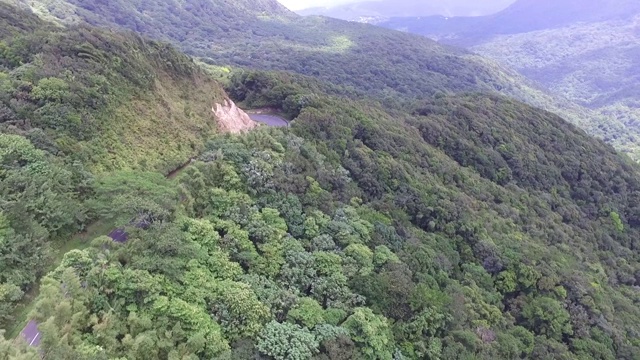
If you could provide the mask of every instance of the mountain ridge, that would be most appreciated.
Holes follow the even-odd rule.
[[[242,30],[253,34],[218,40],[205,65],[197,64],[170,46],[133,34],[76,25],[3,38],[0,42],[0,94],[2,123],[43,125],[37,135],[0,130],[0,323],[12,322],[12,307],[34,281],[34,264],[56,264],[43,278],[29,317],[40,325],[41,341],[38,349],[0,337],[0,354],[19,359],[93,360],[98,359],[311,359],[573,359],[577,358],[632,359],[638,354],[640,263],[640,167],[609,146],[554,114],[492,92],[472,91],[516,84],[514,80],[478,76],[464,59],[471,54],[369,26],[344,27],[344,22],[334,23],[330,48],[316,32],[292,34],[310,48],[286,51],[290,57],[277,64],[264,63],[268,55],[246,58],[259,39],[264,52],[279,41],[277,28],[298,29],[300,20],[245,15]],[[100,156],[78,161],[77,153],[56,151],[55,144],[69,144],[72,136],[102,135],[113,127],[134,130],[149,119],[131,103],[140,101],[167,111],[152,124],[162,131],[146,135],[155,150],[143,153],[158,163],[169,149],[202,152],[174,178],[168,180],[153,163],[130,165],[127,157],[107,169]],[[211,99],[227,95],[244,108],[270,108],[293,119],[291,128],[259,128],[237,136],[194,127],[200,107],[211,117]],[[125,243],[91,232],[83,243],[65,236],[91,218],[128,233]],[[424,77],[413,77],[400,63],[376,73],[366,72],[409,54],[413,44],[429,55]],[[69,115],[102,100],[131,108],[131,118],[110,112],[98,123]],[[385,36],[385,60],[364,59],[376,36]],[[317,62],[295,72],[271,71],[293,65],[302,53]],[[200,136],[205,145],[192,147],[175,135],[186,131]],[[218,67],[232,56],[248,63],[244,68]],[[118,138],[95,144],[106,152],[123,143]],[[188,34],[183,22],[164,30],[167,35]],[[239,8],[224,16],[237,20],[245,11]],[[272,28],[249,24],[262,17]],[[157,96],[158,81],[171,96]],[[60,239],[42,237],[43,229],[59,235]],[[63,255],[49,250],[57,244],[68,251]],[[65,110],[58,119],[50,116],[52,108]],[[126,23],[149,24],[132,16]]]
[[[233,6],[228,0],[186,1],[184,7],[173,0],[140,3],[134,10],[131,4],[120,0],[95,5],[90,0],[69,0],[62,2],[39,0],[29,4],[40,4],[48,10],[48,14],[63,22],[73,14],[94,25],[140,32],[153,38],[169,41],[191,55],[217,66],[234,66],[294,72],[318,78],[325,82],[353,87],[350,96],[372,95],[384,102],[390,100],[387,106],[408,106],[422,97],[465,92],[497,92],[562,115],[596,136],[608,139],[619,148],[625,150],[627,145],[633,142],[628,134],[618,131],[624,128],[624,123],[608,114],[599,114],[572,104],[561,96],[551,96],[516,73],[461,49],[444,46],[417,36],[392,32],[367,25],[320,17],[299,17],[280,6],[275,14],[263,15],[264,6],[256,11],[245,11],[246,1]],[[70,5],[76,7],[75,13],[65,10]],[[27,0],[3,0],[25,3]],[[400,98],[405,105],[399,104]]]
[[[637,28],[640,6],[637,2],[622,0],[612,0],[605,2],[578,2],[574,1],[544,2],[520,0],[507,9],[497,14],[479,18],[428,18],[394,19],[379,25],[422,34],[437,39],[441,42],[467,46],[469,50],[497,61],[516,70],[528,78],[543,85],[553,93],[598,113],[610,120],[592,123],[592,133],[612,143],[620,150],[637,159],[640,153],[639,144],[640,135],[638,106],[635,95],[639,93],[636,75],[638,67]]]
[[[438,4],[410,1],[394,1],[383,0],[379,1],[367,1],[353,2],[348,4],[328,7],[321,7],[306,9],[296,12],[302,15],[319,15],[332,17],[347,20],[358,20],[372,18],[374,22],[376,19],[403,16],[428,16],[432,15],[453,16],[476,16],[490,14],[503,9],[510,4],[514,0],[508,0],[494,1],[490,4],[476,3],[470,4],[466,1],[453,1],[439,2]]]

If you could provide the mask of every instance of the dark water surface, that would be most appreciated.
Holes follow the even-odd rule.
[[[268,126],[277,127],[285,127],[289,125],[288,121],[280,117],[272,115],[258,114],[249,114],[250,118],[254,121],[262,123]]]

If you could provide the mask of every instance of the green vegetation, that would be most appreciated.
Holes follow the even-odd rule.
[[[116,172],[94,182],[95,208],[113,209],[103,214],[150,219],[149,230],[128,227],[131,237],[125,245],[100,236],[89,249],[69,251],[58,268],[46,276],[33,314],[41,325],[43,354],[58,359],[110,358],[145,359],[197,358],[250,359],[259,354],[273,359],[518,358],[580,358],[597,353],[602,359],[631,358],[640,350],[636,335],[640,319],[636,291],[640,263],[636,251],[640,230],[640,184],[637,167],[620,159],[612,148],[590,138],[555,116],[503,98],[483,95],[447,97],[422,101],[410,113],[384,109],[374,103],[335,98],[322,94],[318,88],[307,90],[291,76],[276,73],[242,72],[230,79],[229,90],[240,101],[283,109],[295,99],[314,98],[297,108],[292,129],[261,129],[241,136],[217,135],[208,142],[205,152],[172,183],[150,173]]]
[[[43,17],[56,20],[63,24],[86,23],[114,29],[126,29],[172,43],[187,53],[210,65],[286,71],[312,77],[343,88],[340,95],[361,99],[375,99],[399,110],[411,108],[414,102],[427,97],[473,92],[490,92],[499,93],[558,114],[594,135],[606,140],[622,150],[636,147],[636,137],[626,131],[624,120],[610,113],[599,113],[584,108],[561,97],[553,97],[515,72],[506,69],[489,60],[462,50],[440,45],[422,37],[367,25],[320,17],[299,17],[283,8],[274,0],[253,1],[245,0],[186,0],[141,1],[121,0],[106,1],[84,0],[2,0],[30,7]]]
[[[498,60],[519,71],[526,76],[543,84],[556,93],[563,94],[572,101],[600,112],[604,115],[616,119],[616,122],[599,124],[594,130],[609,142],[638,159],[640,152],[637,145],[640,140],[640,132],[638,125],[640,114],[638,99],[640,78],[639,42],[640,36],[635,27],[639,17],[629,18],[598,22],[575,24],[564,27],[499,37],[474,47],[473,50]],[[621,129],[615,129],[618,123],[625,126]]]
[[[135,169],[168,172],[200,152],[206,139],[215,132],[215,122],[211,113],[211,104],[223,98],[223,89],[189,59],[169,46],[130,35],[117,34],[86,27],[64,30],[4,4],[0,4],[0,205],[0,326],[11,324],[15,314],[13,310],[25,294],[31,294],[36,280],[47,272],[60,256],[58,249],[68,249],[68,239],[102,215],[90,206],[89,200],[96,196],[93,184],[97,174],[118,169]]]
[[[463,45],[475,52],[504,64],[546,87],[553,93],[600,114],[578,124],[590,133],[603,139],[636,160],[640,159],[640,131],[638,125],[640,114],[639,94],[640,52],[637,24],[640,17],[640,2],[629,0],[615,0],[580,2],[565,0],[519,0],[506,10],[490,16],[470,18],[396,18],[379,25],[437,38],[442,42]],[[565,112],[560,114],[570,119]]]
[[[124,168],[135,169],[151,169],[167,173],[201,150],[206,137],[216,130],[210,106],[223,98],[223,92],[218,84],[212,80],[190,59],[169,46],[130,35],[117,34],[86,27],[64,30],[34,19],[28,24],[19,19],[3,18],[2,28],[7,30],[22,25],[22,32],[6,31],[4,37],[0,39],[0,87],[1,91],[0,120],[3,131],[28,137],[36,147],[57,156],[66,158],[68,164],[77,161],[98,172]],[[6,5],[1,4],[3,13],[16,12]]]
[[[494,94],[452,94],[453,90],[403,97],[354,84],[301,75],[248,69],[230,72],[218,66],[202,70],[170,47],[129,35],[106,32],[84,26],[63,30],[24,16],[44,30],[30,35],[23,34],[13,7],[7,9],[4,44],[10,50],[4,60],[3,104],[16,121],[3,126],[0,136],[0,328],[13,321],[15,305],[42,274],[39,295],[30,308],[43,336],[38,350],[0,337],[0,357],[14,359],[274,359],[278,360],[375,359],[635,359],[640,352],[640,254],[640,168],[602,141],[594,139],[557,116]],[[267,107],[294,119],[290,128],[263,128],[241,135],[219,134],[178,117],[185,103],[203,107],[200,119],[204,123],[212,101],[226,95],[212,77],[223,79],[230,97],[248,107]],[[138,128],[148,120],[143,107],[130,109],[132,100],[168,110],[156,125],[160,133],[139,133],[140,147],[113,153],[109,159],[99,155],[125,142],[118,137],[111,146],[100,140],[115,131]],[[77,248],[65,240],[94,219],[126,229],[129,241],[119,244],[103,234]],[[202,149],[196,160],[171,180],[164,177],[173,147],[188,157]],[[51,121],[40,113],[64,106],[71,119],[80,114],[80,121]],[[110,85],[93,91],[83,81],[99,74]],[[41,265],[56,261],[56,247],[69,250],[51,272]],[[257,5],[258,14],[288,20],[292,15],[263,13]],[[131,110],[131,118],[108,110],[114,108]],[[203,141],[190,147],[186,133]],[[100,121],[84,123],[85,113]],[[88,52],[87,44],[103,44]],[[37,124],[39,137],[29,135]],[[335,46],[349,46],[343,38]],[[73,152],[58,143],[72,144]]]

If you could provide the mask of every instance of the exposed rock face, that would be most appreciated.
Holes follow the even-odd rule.
[[[239,108],[238,108],[234,102],[228,99],[225,99],[224,104],[217,104],[212,109],[217,119],[221,131],[233,133],[238,133],[250,130],[258,126],[257,123],[250,119],[249,115]]]

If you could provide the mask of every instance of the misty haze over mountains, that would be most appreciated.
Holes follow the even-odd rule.
[[[515,1],[513,0],[493,0],[487,1],[453,0],[446,1],[442,0],[430,1],[398,0],[380,0],[376,1],[370,1],[352,2],[347,4],[339,5],[319,6],[297,11],[300,15],[322,15],[347,20],[352,20],[383,19],[391,17],[420,16],[442,15],[445,16],[479,16],[494,13],[503,9]]]
[[[206,360],[447,360],[478,359],[639,360],[640,341],[640,61],[638,0],[521,0],[502,11],[488,9],[497,2],[476,0],[487,8],[472,8],[469,0],[429,9],[407,1],[373,3],[382,13],[406,15],[383,23],[379,17],[358,15],[360,21],[376,22],[394,29],[320,16],[299,16],[275,0],[0,0],[0,359],[25,360]],[[256,126],[251,114],[277,119],[283,127]],[[493,12],[480,17],[417,16],[419,11],[468,15]],[[301,4],[325,4],[339,0],[293,0]]]
[[[436,16],[426,17],[413,15],[408,17],[392,16],[387,20],[378,23],[382,26],[424,35],[452,44],[466,46],[477,44],[495,35],[513,34],[558,27],[580,22],[594,22],[628,18],[640,12],[640,2],[631,0],[602,0],[598,1],[556,0],[519,0],[505,9],[494,14],[476,17],[461,16],[455,17]]]
[[[465,47],[488,58],[492,58],[530,78],[560,96],[566,97],[577,104],[599,111],[602,115],[623,123],[628,133],[638,133],[640,120],[640,104],[638,100],[640,93],[640,27],[640,2],[628,0],[579,1],[575,0],[519,0],[507,8],[494,14],[478,17],[395,17],[375,23],[380,26],[423,35],[443,43]],[[633,156],[637,156],[637,147],[620,146]],[[606,133],[612,123],[598,125]],[[621,139],[604,137],[610,141],[617,142]]]

